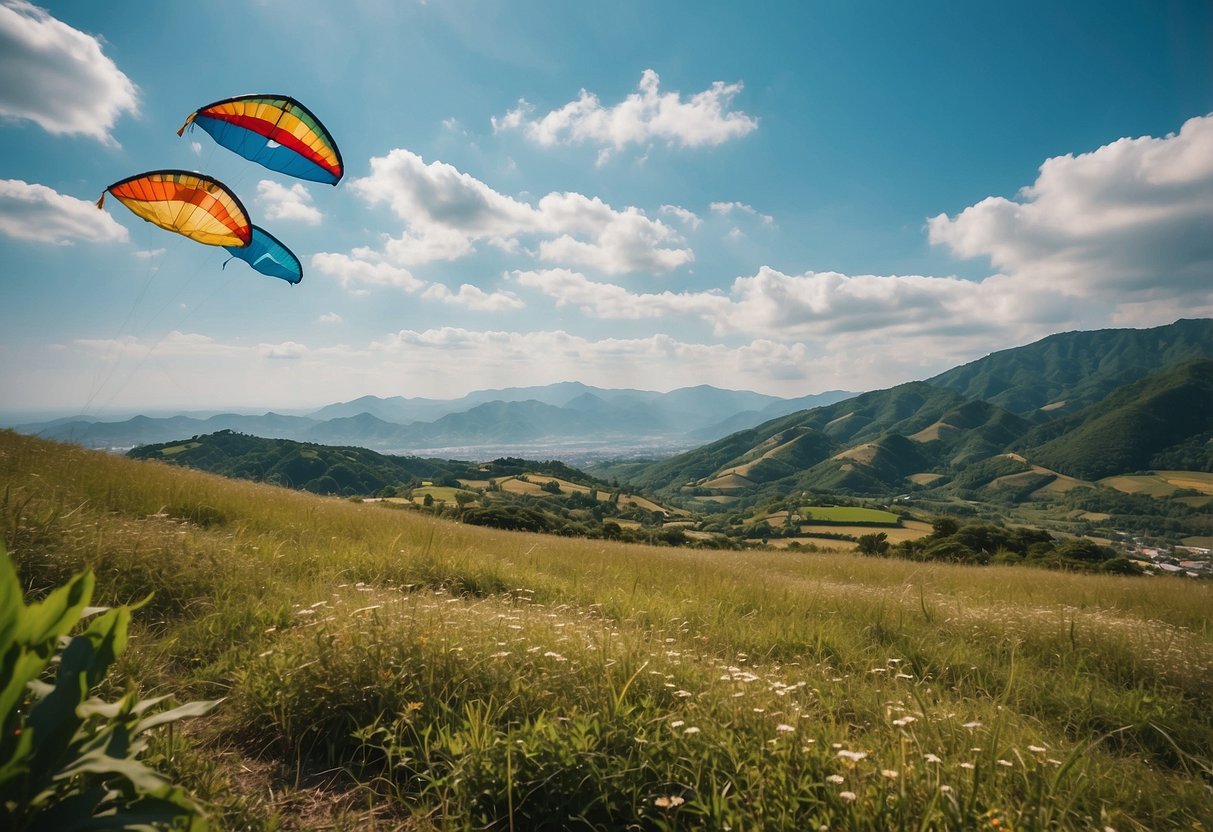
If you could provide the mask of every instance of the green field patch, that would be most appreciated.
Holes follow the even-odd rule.
[[[194,448],[199,447],[201,443],[197,442],[188,442],[162,449],[160,452],[161,456],[172,456]]]
[[[1213,495],[1213,473],[1188,471],[1159,470],[1155,474],[1168,483],[1178,488],[1195,490],[1207,495]]]
[[[799,512],[805,524],[819,525],[836,524],[863,526],[899,526],[901,522],[899,516],[885,510],[848,506],[802,506]]]
[[[412,496],[413,502],[421,502],[428,494],[435,501],[455,502],[457,494],[463,494],[473,498],[479,497],[473,492],[453,487],[443,486],[423,486],[412,489]]]

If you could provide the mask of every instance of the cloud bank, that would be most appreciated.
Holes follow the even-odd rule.
[[[54,18],[46,11],[23,0],[6,0],[0,7],[0,115],[32,121],[50,133],[60,135],[82,135],[116,146],[110,131],[122,113],[137,113],[137,87],[102,51],[100,41]]]
[[[44,185],[27,183],[20,180],[0,180],[0,233],[16,239],[60,245],[70,245],[77,241],[92,242],[125,242],[128,238],[128,231],[106,212],[98,210],[94,203],[62,194]]]
[[[757,120],[743,112],[729,110],[732,100],[743,88],[742,83],[714,82],[711,87],[684,99],[679,92],[661,92],[659,75],[653,69],[645,69],[636,91],[614,106],[604,106],[595,94],[582,89],[578,98],[537,118],[530,118],[535,108],[524,99],[502,117],[490,119],[494,131],[520,130],[526,137],[540,146],[549,147],[560,144],[587,144],[617,151],[631,145],[643,146],[656,140],[680,147],[716,146],[751,133],[759,126]],[[607,159],[600,154],[599,164]]]

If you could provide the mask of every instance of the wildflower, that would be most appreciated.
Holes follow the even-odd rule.
[[[1028,750],[1033,753],[1040,754],[1045,753],[1047,749],[1045,747],[1033,745],[1029,745]]]
[[[691,692],[684,690],[679,690],[675,691],[673,695],[681,698],[685,698],[689,697],[693,695]]]
[[[684,798],[677,796],[672,796],[664,797],[655,798],[654,804],[660,808],[675,808],[681,805],[685,802]]]
[[[675,720],[670,723],[672,728],[677,728],[682,726],[686,723],[682,720]]]
[[[1007,760],[1003,759],[999,759],[996,761],[998,765],[1006,767],[1013,767],[1013,763]]]
[[[866,752],[859,751],[839,750],[837,756],[853,762],[857,762],[863,760],[868,756]]]
[[[843,776],[835,774],[826,777],[826,781],[837,785],[841,785],[845,780]]]
[[[855,793],[850,791],[843,791],[839,793],[839,797],[847,801],[854,801],[857,797]]]
[[[950,785],[944,784],[939,787],[940,792],[946,794],[950,793],[954,790]]]
[[[887,769],[881,769],[881,775],[886,778],[891,780],[895,780],[899,777],[899,773],[895,770]]]
[[[975,768],[974,763],[964,762],[960,764],[961,768],[969,770],[973,770]]]
[[[779,733],[790,733],[795,731],[795,727],[789,724],[780,724],[776,726],[776,731]]]
[[[927,753],[924,757],[925,761],[929,763],[939,764],[943,761],[940,757],[933,753]]]
[[[686,735],[698,734],[701,730],[697,727],[692,726],[686,728],[683,733]]]
[[[760,714],[765,712],[765,708],[761,707],[754,707],[752,712],[758,713]]]
[[[982,727],[982,722],[974,720],[963,724],[962,727],[970,730]]]

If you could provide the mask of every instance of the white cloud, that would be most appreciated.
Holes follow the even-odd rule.
[[[632,206],[618,211],[601,200],[574,193],[550,193],[531,205],[495,191],[485,183],[443,162],[425,163],[421,157],[402,148],[371,160],[371,176],[350,182],[350,190],[372,206],[386,204],[406,226],[402,234],[385,243],[382,255],[400,267],[442,260],[455,260],[470,254],[478,241],[509,251],[521,250],[520,238],[540,240],[535,255],[544,260],[594,268],[613,275],[636,271],[665,272],[692,261],[695,256],[673,229]]]
[[[106,212],[98,209],[94,203],[62,194],[44,185],[27,183],[20,180],[0,180],[0,234],[19,239],[61,245],[69,245],[76,241],[95,242],[125,242],[128,238],[128,231]]]
[[[342,323],[345,321],[340,314],[333,312],[322,314],[318,319],[318,322],[326,324],[337,324]]]
[[[745,203],[734,201],[729,202],[714,202],[710,203],[710,210],[714,213],[721,216],[727,216],[735,211],[753,216],[759,219],[765,224],[773,224],[774,220],[773,216],[760,213],[750,205]]]
[[[523,308],[525,304],[512,292],[497,292],[487,293],[478,287],[466,283],[461,285],[458,291],[453,293],[448,287],[442,284],[433,284],[421,294],[423,298],[466,307],[473,310],[498,312]]]
[[[693,212],[680,206],[665,204],[660,207],[660,212],[664,215],[675,217],[693,230],[697,230],[702,223],[702,219]]]
[[[335,277],[343,288],[356,294],[366,294],[365,286],[385,286],[398,288],[410,293],[419,291],[427,286],[426,282],[414,277],[408,270],[380,262],[371,262],[336,253],[318,253],[313,255],[311,265],[320,272]]]
[[[589,316],[607,319],[634,319],[659,318],[671,315],[693,315],[711,319],[721,314],[732,305],[723,294],[709,292],[701,293],[633,293],[617,285],[591,281],[581,274],[564,269],[534,271],[514,271],[512,276],[520,285],[536,289],[555,299],[558,306],[573,305]]]
[[[271,180],[260,180],[257,187],[257,197],[259,206],[263,208],[265,217],[270,220],[280,220],[297,221],[310,225],[318,225],[323,218],[322,213],[313,205],[311,195],[303,185],[296,183],[286,187]]]
[[[157,258],[165,253],[166,249],[164,248],[156,248],[158,249],[144,250],[139,250],[134,252],[134,256],[139,259],[150,260]]]
[[[260,344],[257,348],[258,353],[262,358],[276,360],[297,360],[305,357],[308,351],[306,346],[296,342],[288,341],[277,344]]]
[[[51,134],[84,135],[115,146],[110,130],[122,113],[137,113],[137,87],[102,51],[100,41],[55,18],[46,11],[23,0],[6,0],[0,7],[0,115],[33,121]]]
[[[1071,297],[1097,300],[1103,306],[1139,305],[1140,310],[1175,308],[1177,299],[1190,300],[1189,314],[1207,314],[1213,307],[1209,276],[1213,274],[1213,115],[1188,120],[1177,135],[1120,139],[1088,153],[1050,158],[1042,164],[1036,182],[1021,189],[1015,200],[992,196],[951,217],[942,214],[928,220],[930,241],[945,245],[960,257],[988,257],[994,266],[1014,278],[1023,291],[1055,291]]]
[[[535,107],[522,99],[517,107],[491,122],[495,131],[522,130],[529,139],[543,146],[582,143],[618,150],[630,145],[643,145],[653,141],[663,141],[670,145],[687,147],[714,146],[746,135],[757,128],[758,121],[742,112],[729,110],[732,100],[744,88],[741,83],[714,82],[710,88],[684,99],[679,92],[661,92],[659,75],[650,68],[643,72],[637,91],[613,106],[604,106],[596,95],[583,89],[577,99],[536,119],[530,118]],[[606,162],[600,153],[599,164]]]

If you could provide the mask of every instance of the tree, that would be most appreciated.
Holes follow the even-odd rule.
[[[888,553],[890,545],[888,541],[886,532],[875,533],[862,535],[858,537],[858,550],[861,554],[870,555],[878,555],[882,556]]]

